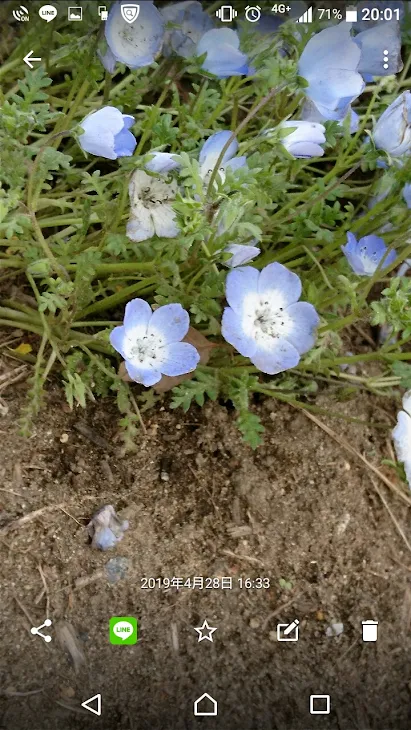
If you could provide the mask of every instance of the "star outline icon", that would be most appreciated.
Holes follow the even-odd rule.
[[[205,640],[207,640],[213,643],[213,639],[212,635],[217,629],[217,627],[213,627],[209,625],[207,620],[205,619],[201,627],[194,627],[194,630],[199,634],[198,642]]]

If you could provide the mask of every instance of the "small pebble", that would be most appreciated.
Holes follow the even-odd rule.
[[[329,637],[336,637],[342,634],[344,630],[344,626],[343,623],[340,623],[336,622],[338,623],[333,623],[329,626],[327,627],[326,632],[326,636]]]

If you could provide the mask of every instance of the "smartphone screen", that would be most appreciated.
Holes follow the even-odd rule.
[[[358,289],[341,251],[348,231],[384,235],[387,246],[409,246],[411,115],[411,10],[409,2],[239,2],[126,2],[14,0],[0,4],[0,476],[0,730],[190,730],[408,730],[411,726],[411,610],[409,496],[393,469],[384,387],[399,388],[400,376],[385,369],[380,381],[372,367],[378,346],[361,318],[350,330]],[[240,338],[227,318],[222,350],[219,320],[229,254],[231,265],[259,270],[274,260],[298,273],[312,271],[313,285],[304,281],[304,299],[321,311],[321,349],[277,388],[276,374],[298,364],[273,369],[242,350],[253,336],[263,346],[274,325],[263,308]],[[124,308],[133,299],[137,330],[150,307],[180,306],[177,319],[162,322],[162,341],[180,325],[181,307],[190,311],[192,329],[184,357],[200,352],[203,376],[183,389],[187,370],[145,368],[146,358],[156,358],[156,344],[130,345],[131,367],[120,343]],[[395,346],[391,329],[383,345],[388,369]],[[342,291],[353,305],[331,309]],[[222,369],[216,377],[209,358],[221,357]],[[380,470],[397,492],[386,494]],[[219,391],[232,375],[231,396]],[[118,351],[125,362],[118,382]],[[330,409],[343,419],[327,420]],[[340,357],[333,348],[341,334]],[[363,355],[368,369],[357,369]],[[312,420],[297,405],[307,405]]]

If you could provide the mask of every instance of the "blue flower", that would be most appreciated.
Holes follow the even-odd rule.
[[[306,158],[319,157],[323,156],[324,151],[320,145],[326,143],[325,132],[325,127],[321,124],[313,122],[291,120],[282,122],[279,126],[279,129],[294,129],[291,133],[281,139],[282,144],[288,152],[296,158]]]
[[[226,246],[223,253],[231,254],[230,258],[224,262],[224,265],[230,268],[235,268],[241,266],[243,266],[251,261],[260,254],[260,250],[258,247],[251,245],[237,244],[233,243]]]
[[[387,247],[383,239],[373,234],[365,236],[358,240],[352,232],[347,232],[348,243],[341,248],[349,263],[352,269],[357,275],[370,277],[375,273],[387,251]],[[395,260],[397,256],[396,251],[393,250],[385,257],[382,269],[383,270],[392,264]]]
[[[244,356],[250,358],[251,362],[262,372],[273,375],[297,366],[301,355],[313,347],[315,340],[315,330],[319,323],[319,318],[315,309],[310,303],[298,301],[302,290],[301,282],[298,276],[279,263],[271,263],[260,272],[252,267],[243,267],[229,272],[226,282],[226,296],[229,306],[224,310],[222,322],[222,336]]]
[[[232,132],[225,130],[216,133],[209,137],[201,148],[199,157],[200,167],[200,174],[205,183],[207,182],[215,166],[223,148],[232,135]],[[235,156],[239,146],[237,140],[233,139],[225,152],[221,161],[219,170],[221,178],[224,182],[226,169],[229,168],[234,171],[246,165],[246,156]]]
[[[384,76],[393,75],[400,71],[403,67],[401,56],[401,36],[399,23],[396,20],[388,23],[384,23],[367,29],[355,36],[354,41],[359,47],[361,51],[361,55],[357,71],[364,76],[364,80],[367,81],[369,76]],[[385,61],[383,52],[386,48],[388,52],[388,61]],[[388,68],[384,68],[387,64]]]
[[[360,49],[351,37],[350,32],[351,24],[344,22],[338,25],[327,28],[310,38],[300,58],[298,70],[300,75],[308,82],[308,86],[304,90],[307,96],[325,118],[340,121],[347,115],[350,105],[363,91],[365,84],[357,69],[361,54]]]
[[[135,121],[133,116],[123,114],[115,107],[107,106],[89,114],[80,124],[84,132],[78,136],[78,140],[81,147],[84,151],[102,157],[113,160],[122,157],[132,156],[136,145],[136,139],[129,129]]]
[[[213,23],[210,17],[202,8],[201,3],[196,0],[182,0],[184,1],[168,5],[161,9],[161,13],[165,21],[180,26],[166,31],[163,48],[163,54],[167,56],[173,52],[182,57],[187,58],[196,55],[196,47],[202,36],[208,31],[213,28]]]
[[[145,300],[137,298],[130,301],[126,306],[123,325],[113,329],[110,335],[110,343],[121,355],[124,359],[127,372],[131,379],[148,387],[158,383],[163,375],[178,376],[194,371],[200,359],[199,353],[193,345],[181,341],[187,334],[189,327],[189,314],[180,304],[176,303],[161,306],[153,312],[150,306]]]
[[[410,155],[411,151],[411,91],[405,91],[385,110],[376,124],[373,135],[375,146],[379,149],[383,149],[390,155],[394,157],[400,157],[403,155]]]
[[[398,413],[397,424],[392,433],[397,457],[399,461],[403,463],[407,480],[411,490],[411,391],[408,391],[403,398],[403,410]]]
[[[128,4],[118,1],[111,7],[105,27],[105,35],[109,50],[101,59],[107,70],[113,73],[115,61],[123,63],[132,69],[143,67],[151,64],[161,49],[164,35],[164,19],[151,0],[144,0],[139,6],[140,10],[135,22],[129,23],[124,20],[121,13],[121,6]]]
[[[240,42],[238,34],[232,29],[220,28],[222,29],[213,29],[206,32],[197,44],[196,55],[200,56],[207,54],[202,66],[204,70],[221,78],[233,76],[248,75],[251,71],[248,62],[247,55],[241,52],[239,48]]]

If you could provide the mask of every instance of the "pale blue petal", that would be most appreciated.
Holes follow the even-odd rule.
[[[297,158],[307,158],[320,157],[324,155],[324,151],[321,146],[312,142],[304,142],[300,141],[285,145],[284,145],[290,154]]]
[[[145,168],[150,171],[158,173],[165,173],[177,168],[181,167],[181,163],[175,160],[176,155],[170,153],[162,152],[153,152],[149,154],[152,155],[152,159],[145,164]]]
[[[403,66],[401,55],[401,40],[400,27],[398,21],[393,21],[377,25],[362,32],[354,38],[355,42],[359,47],[361,51],[360,61],[357,70],[362,74],[369,74],[377,76],[384,76],[393,75],[402,70]],[[388,50],[388,61],[385,60],[383,51]],[[384,68],[388,62],[388,69]]]
[[[398,460],[404,462],[407,460],[411,460],[411,417],[404,411],[399,411],[397,419],[397,424],[392,433]]]
[[[364,237],[357,241],[356,237],[351,232],[347,232],[347,237],[348,241],[346,245],[341,247],[344,254],[353,270],[357,275],[370,276],[374,274],[378,267],[387,250],[384,240],[373,234]],[[397,256],[396,251],[391,251],[385,259],[382,270],[393,264]]]
[[[283,339],[276,339],[273,346],[270,350],[258,349],[250,359],[255,366],[264,373],[272,375],[285,371],[298,365],[300,359],[300,355],[294,346],[289,342]]]
[[[258,285],[260,273],[252,267],[242,267],[229,272],[226,281],[226,298],[231,308],[239,314],[241,314],[245,297],[250,294],[257,294],[258,290]]]
[[[227,162],[225,165],[226,168],[229,168],[234,172],[239,169],[247,165],[246,158],[246,156],[237,156]]]
[[[125,361],[125,366],[128,374],[131,379],[138,383],[142,384],[147,387],[149,387],[155,384],[161,380],[162,375],[160,371],[156,370],[152,367],[144,368],[138,367],[133,364],[129,361]]]
[[[95,531],[92,543],[95,548],[105,551],[115,546],[119,539],[113,532],[109,527],[102,527]]]
[[[260,249],[257,247],[249,245],[233,244],[228,244],[223,252],[232,254],[230,259],[224,262],[224,265],[230,268],[234,268],[245,265],[259,255]]]
[[[246,357],[252,357],[256,351],[257,348],[255,339],[246,334],[243,329],[241,316],[235,313],[231,307],[226,307],[224,311],[222,319],[221,333],[225,340],[230,344],[241,354]]]
[[[377,123],[374,130],[374,143],[378,149],[383,149],[391,155],[397,157],[411,153],[411,91],[405,91],[384,111]]]
[[[132,329],[136,327],[143,327],[147,330],[150,319],[152,315],[152,311],[150,306],[144,299],[136,298],[127,303],[124,316],[124,326],[126,330]]]
[[[312,348],[316,339],[316,329],[320,321],[320,319],[313,305],[307,302],[296,302],[285,309],[285,316],[292,321],[292,329],[287,331],[285,337],[296,349],[300,355],[306,352]]]
[[[97,54],[101,61],[105,69],[108,73],[113,74],[115,70],[115,68],[117,61],[115,57],[112,53],[109,46],[108,46],[106,51],[103,55],[100,51],[97,51]]]
[[[159,352],[159,356],[161,359],[160,369],[163,374],[169,376],[179,376],[194,371],[200,361],[200,356],[196,348],[191,344],[184,342],[174,342],[163,347]]]
[[[123,121],[125,129],[129,129],[134,125],[135,121],[135,120],[134,116],[125,114],[123,114]]]
[[[232,135],[232,132],[224,130],[214,134],[206,140],[200,151],[199,160],[200,164],[213,170],[223,148]],[[222,159],[222,164],[227,163],[236,153],[238,149],[238,143],[235,137],[226,150]]]
[[[148,327],[148,336],[155,333],[160,335],[164,342],[168,343],[177,342],[183,339],[187,333],[189,328],[189,316],[187,311],[178,303],[163,305],[153,312]]]
[[[203,68],[211,73],[223,78],[233,75],[242,75],[247,74],[249,70],[248,61],[246,54],[242,53],[239,48],[240,43],[238,35],[233,29],[221,28],[207,31],[202,37],[197,46],[197,56],[201,56],[206,53],[207,57],[203,63]]]
[[[109,335],[109,339],[112,346],[123,358],[125,358],[124,343],[126,334],[126,330],[124,326],[118,326],[113,329]]]
[[[120,133],[124,126],[123,115],[116,107],[106,106],[88,115],[80,124],[84,132],[78,136],[79,143],[83,150],[92,154],[110,159],[116,159],[117,156],[114,148],[115,144],[115,136]]]
[[[123,20],[121,13],[121,5],[126,3],[117,2],[111,7],[105,27],[105,34],[107,42],[114,57],[119,61],[125,64],[130,68],[139,68],[151,64],[161,49],[164,33],[164,19],[151,0],[144,0],[140,5],[139,15],[135,21],[130,24]]]
[[[137,143],[135,137],[129,130],[125,128],[115,136],[114,141],[114,151],[117,157],[127,157],[132,156]]]
[[[283,304],[282,306],[292,304],[298,300],[301,295],[302,287],[301,282],[297,274],[294,273],[281,264],[275,262],[265,267],[260,273],[258,284],[258,291],[260,295],[269,295],[278,294]]]

